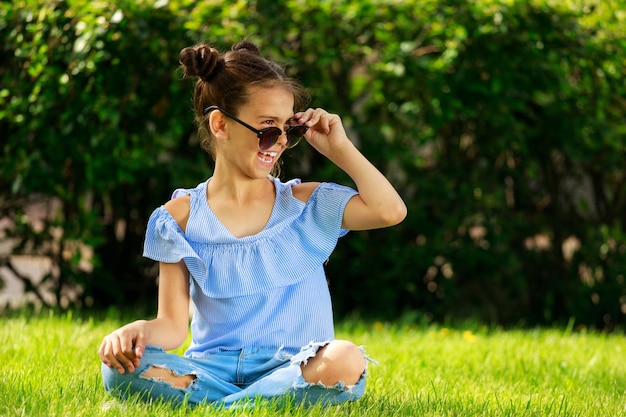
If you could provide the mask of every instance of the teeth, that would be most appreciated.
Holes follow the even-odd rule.
[[[273,158],[274,157],[277,155],[277,152],[260,152],[263,154],[267,156],[269,156]]]

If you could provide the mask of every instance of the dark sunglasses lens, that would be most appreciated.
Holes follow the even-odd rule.
[[[283,132],[278,128],[273,127],[271,128],[263,129],[259,136],[259,148],[262,150],[266,150],[272,147],[276,142],[278,138]]]
[[[299,124],[290,127],[287,131],[287,135],[288,141],[287,148],[292,148],[296,146],[304,136],[308,129],[308,127],[304,125]]]

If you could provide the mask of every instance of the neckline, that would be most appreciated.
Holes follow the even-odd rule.
[[[261,236],[268,230],[268,226],[273,223],[279,198],[279,188],[274,177],[268,176],[268,177],[274,188],[275,194],[272,209],[269,218],[261,230],[257,233],[240,237],[234,235],[231,231],[218,217],[211,207],[208,201],[208,185],[212,177],[209,178],[204,182],[202,191],[203,201],[202,203],[221,231],[229,238],[238,241],[253,240]]]

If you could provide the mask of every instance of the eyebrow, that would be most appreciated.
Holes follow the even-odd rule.
[[[258,118],[260,120],[272,120],[277,123],[281,122],[280,121],[280,118],[276,116],[266,115],[259,115]],[[285,122],[282,123],[288,124],[293,121],[295,120],[293,115],[292,117],[288,118]]]

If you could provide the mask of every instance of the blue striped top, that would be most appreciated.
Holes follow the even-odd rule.
[[[211,210],[206,200],[206,189],[209,179],[192,189],[178,189],[173,194],[173,198],[186,194],[190,194],[190,216],[184,233],[163,205],[156,209],[149,219],[144,246],[144,256],[157,261],[171,263],[184,261],[190,273],[190,294],[195,309],[191,324],[192,342],[184,355],[196,357],[224,350],[237,350],[245,347],[276,348],[283,347],[287,352],[297,353],[301,347],[313,341],[333,340],[334,333],[331,301],[323,265],[334,249],[339,238],[349,232],[341,227],[343,214],[346,204],[357,192],[351,188],[331,183],[322,183],[314,191],[306,203],[295,198],[292,193],[292,186],[301,182],[297,179],[284,183],[272,177],[276,192],[276,199],[269,221],[262,231],[255,235],[238,238],[232,235]]]

